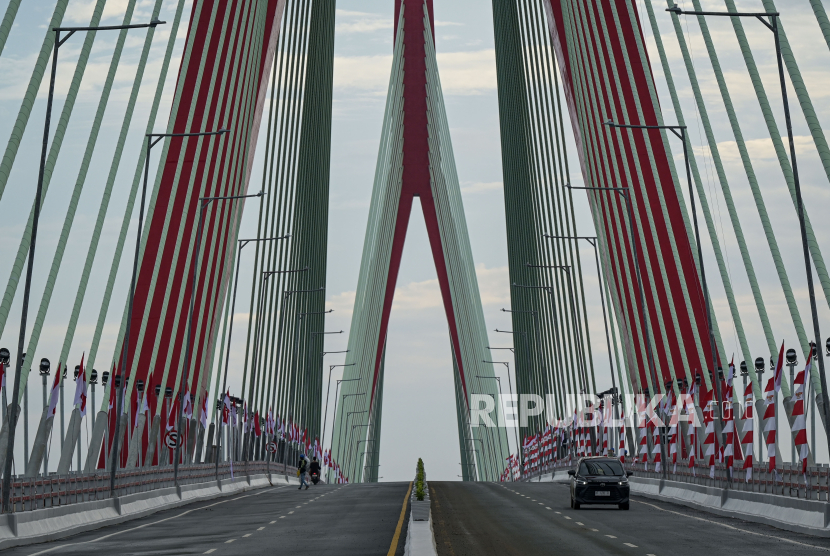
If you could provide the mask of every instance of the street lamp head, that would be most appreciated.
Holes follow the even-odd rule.
[[[146,383],[142,380],[140,379],[136,381],[136,387],[138,392],[140,393],[144,392],[145,384]]]
[[[97,370],[93,369],[90,374],[90,384],[93,385],[97,384],[98,380],[98,374]]]
[[[39,369],[40,374],[44,376],[48,376],[50,373],[50,363],[49,359],[43,357],[40,363],[40,371]]]
[[[159,20],[156,18],[151,21],[149,25],[151,28],[155,28],[158,25],[166,24],[166,21],[163,21]]]
[[[667,12],[671,12],[674,13],[679,16],[683,14],[683,13],[680,7],[675,4],[671,7],[666,9]]]
[[[74,369],[74,373],[73,374],[75,379],[77,379],[80,373],[80,365],[76,365]]]
[[[759,357],[754,360],[754,365],[756,372],[763,372],[765,369],[765,364],[764,359],[763,357]],[[828,342],[830,342],[830,339],[828,339]]]
[[[6,348],[0,348],[0,363],[3,363],[5,365],[9,365],[10,361],[10,351]],[[828,339],[828,346],[830,346],[830,339]]]
[[[740,364],[740,371],[741,375],[745,377],[748,376],[748,367],[746,361],[742,361]]]
[[[797,354],[796,350],[791,348],[787,350],[785,355],[787,364],[792,366],[797,365]]]
[[[830,337],[828,337],[826,341],[825,348],[826,346],[826,355],[830,356]],[[0,353],[2,353],[2,350],[0,350]]]
[[[614,127],[616,126],[615,122],[611,119],[609,118],[602,124],[610,127]]]
[[[109,380],[110,375],[110,371],[104,371],[101,378],[102,386],[106,387],[107,384]]]

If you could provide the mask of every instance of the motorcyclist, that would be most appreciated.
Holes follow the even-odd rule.
[[[309,472],[310,476],[314,477],[315,475],[319,477],[321,469],[320,463],[315,455],[309,465]]]
[[[300,484],[299,489],[301,490],[305,484],[307,490],[309,486],[306,480],[306,473],[308,466],[308,461],[305,455],[301,453],[300,458],[298,465],[298,475],[300,480]]]

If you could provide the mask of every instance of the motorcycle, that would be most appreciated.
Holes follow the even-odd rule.
[[[311,480],[314,485],[318,484],[320,477],[319,472],[315,471],[310,474],[310,476]]]

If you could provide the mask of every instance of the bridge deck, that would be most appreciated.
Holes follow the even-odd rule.
[[[830,549],[830,539],[811,537],[734,519],[724,518],[676,505],[633,497],[629,511],[621,511],[611,506],[583,506],[578,510],[570,509],[568,486],[554,483],[491,483],[431,482],[432,515],[438,556],[522,555],[554,554],[558,556],[611,555],[644,556],[719,554],[726,550],[731,553],[758,556],[780,556],[784,554],[816,554]]]
[[[373,554],[388,554],[409,485],[405,482],[344,486],[337,485],[319,485],[300,491],[294,486],[269,488],[236,497],[197,503],[154,514],[142,519],[85,533],[57,542],[10,549],[1,553],[12,555],[156,554],[212,554],[222,556],[243,554],[247,556],[282,554],[322,554],[363,556]],[[405,528],[396,554],[404,555]]]

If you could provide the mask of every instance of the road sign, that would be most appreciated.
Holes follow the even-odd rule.
[[[271,442],[267,444],[267,451],[270,453],[276,453],[277,449],[277,445],[273,442]]]
[[[167,432],[165,436],[164,441],[166,446],[171,449],[175,449],[180,440],[177,431],[174,429]]]

